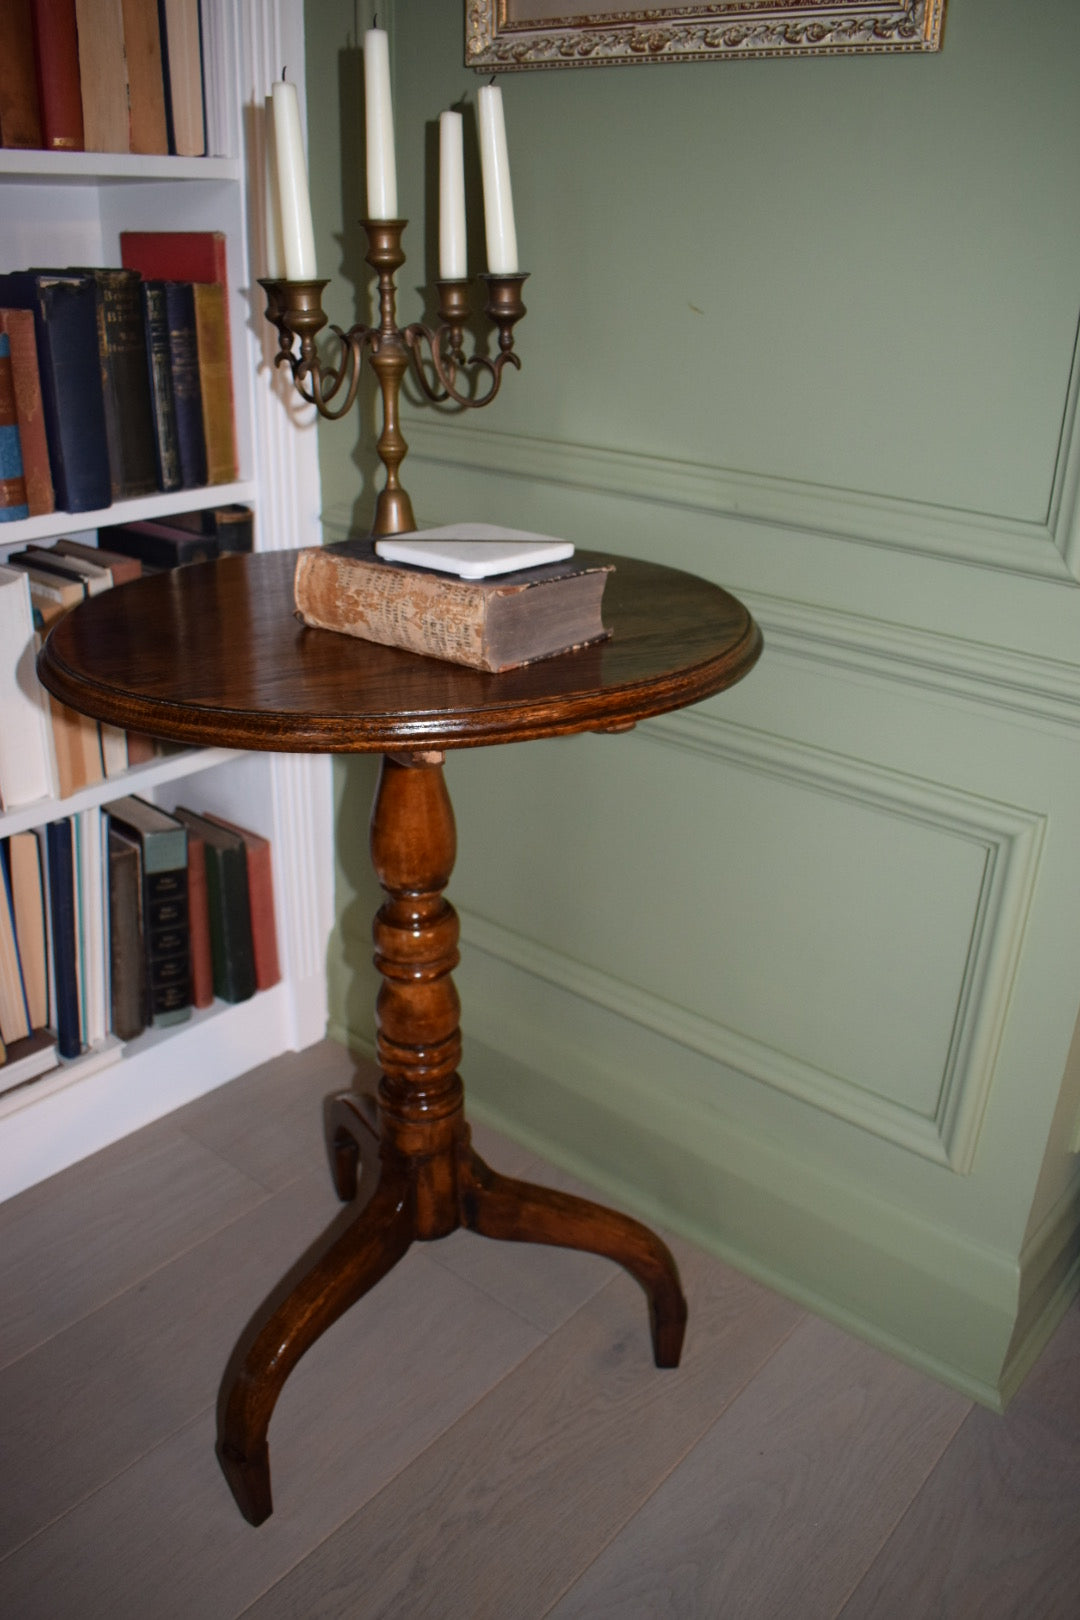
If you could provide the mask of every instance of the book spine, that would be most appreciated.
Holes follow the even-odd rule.
[[[110,530],[110,542],[115,549],[140,560],[150,567],[171,568],[194,562],[210,560],[217,556],[217,542],[212,536],[198,536],[185,531],[171,531],[166,525],[134,523],[116,526]]]
[[[189,827],[188,834],[188,903],[191,969],[191,1001],[194,1008],[204,1008],[212,1004],[214,991],[206,852],[204,840]]]
[[[53,482],[59,508],[69,512],[95,510],[112,504],[93,283],[87,278],[69,278],[54,281],[36,277],[36,290],[33,298],[42,389]]]
[[[0,18],[0,142],[6,148],[40,148],[43,142],[30,0],[6,0]]]
[[[242,845],[227,849],[216,849],[207,843],[206,856],[214,988],[214,994],[227,1003],[241,1002],[255,994],[256,986],[246,855]]]
[[[110,1022],[113,1033],[123,1040],[134,1039],[146,1026],[147,996],[142,908],[141,854],[137,843],[127,838],[110,824],[108,834],[108,900],[110,951]]]
[[[157,0],[122,0],[125,49],[128,67],[130,150],[134,153],[165,155],[169,152],[162,56]]]
[[[146,354],[146,340],[138,275],[120,270],[98,270],[91,273],[96,290],[96,317],[112,500],[123,500],[150,493],[158,488]]]
[[[141,287],[158,485],[164,492],[181,488],[181,471],[169,339],[169,329],[164,286],[159,282],[142,282]]]
[[[166,96],[166,105],[170,151],[181,156],[203,156],[206,151],[204,90],[202,64],[199,0],[158,0]]]
[[[197,350],[207,459],[207,482],[211,484],[231,482],[237,477],[237,459],[233,404],[233,393],[224,286],[216,283],[193,283]]]
[[[75,0],[31,0],[43,144],[46,149],[69,151],[84,150],[84,139]]]
[[[48,824],[46,831],[50,909],[50,929],[53,963],[53,983],[58,1051],[63,1058],[76,1058],[81,1050],[79,1034],[80,1024],[77,969],[74,873],[71,819],[62,818]]]
[[[170,1025],[190,1016],[190,975],[186,835],[182,827],[174,831],[143,834],[143,902],[148,998],[150,1022],[155,1025]]]
[[[39,371],[33,311],[18,309],[0,309],[0,327],[10,339],[12,372],[29,512],[31,516],[48,514],[54,511],[55,503]]]
[[[86,151],[125,152],[130,151],[130,130],[128,104],[128,73],[124,35],[122,0],[76,0],[81,94]]]
[[[0,522],[17,520],[30,516],[22,457],[11,355],[10,338],[6,332],[0,332]]]
[[[202,403],[195,321],[193,285],[185,282],[168,282],[165,287],[170,355],[182,488],[200,487],[207,483],[207,454],[203,423]]]
[[[295,607],[306,624],[357,636],[362,639],[479,668],[487,668],[484,631],[488,592],[456,579],[445,579],[310,548],[299,553],[294,578]]]

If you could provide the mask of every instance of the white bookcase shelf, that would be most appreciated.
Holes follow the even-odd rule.
[[[267,0],[256,8],[242,0],[202,0],[208,135],[211,150],[227,156],[197,159],[11,151],[0,152],[0,269],[84,263],[118,264],[120,230],[219,230],[225,234],[237,436],[243,477],[234,483],[147,497],[91,513],[57,513],[2,526],[0,554],[28,543],[96,529],[107,548],[109,524],[150,519],[211,504],[239,502],[253,505],[258,549],[316,544],[321,540],[315,434],[298,432],[274,380],[272,361],[277,340],[264,321],[249,215],[262,209],[261,116],[264,95],[286,59],[303,85],[303,0]],[[282,981],[236,1006],[218,1002],[171,1029],[150,1031],[116,1051],[92,1052],[0,1097],[0,1199],[7,1198],[286,1049],[299,1049],[324,1035],[326,1026],[326,946],[332,919],[333,873],[331,773],[328,759],[210,749],[177,749],[61,801],[49,800],[0,815],[0,838],[138,791],[167,808],[186,802],[251,826],[271,839]]]

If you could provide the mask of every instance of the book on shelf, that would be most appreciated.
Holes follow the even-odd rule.
[[[187,834],[183,822],[137,796],[131,795],[105,805],[112,828],[138,844],[141,858],[144,954],[146,967],[148,1023],[158,1026],[175,1024],[190,1017],[190,968],[187,899]]]
[[[27,1003],[31,1031],[48,1026],[49,1016],[47,934],[45,913],[46,895],[39,842],[34,830],[11,834],[7,842],[16,940]]]
[[[0,307],[32,310],[34,315],[40,379],[52,478],[57,508],[70,512],[93,510],[111,505],[109,460],[97,330],[96,286],[89,277],[65,271],[31,270],[0,274]]]
[[[55,796],[59,784],[48,697],[38,681],[35,668],[38,639],[35,631],[29,578],[25,570],[0,565],[0,802],[7,811]]]
[[[165,569],[210,560],[219,555],[216,537],[176,527],[167,522],[144,521],[117,525],[108,530],[113,549],[139,559],[145,567]]]
[[[75,867],[76,934],[80,1020],[80,1039],[83,1048],[92,1048],[103,1043],[109,1028],[108,947],[105,860],[103,844],[104,820],[101,810],[95,806],[83,811],[74,819],[73,840]]]
[[[6,148],[37,148],[43,144],[34,44],[33,23],[30,0],[5,0],[0,20],[0,142]]]
[[[254,514],[252,508],[241,503],[229,503],[219,506],[210,506],[191,512],[169,514],[168,522],[170,526],[213,537],[217,542],[218,554],[251,552],[254,548]]]
[[[56,1041],[60,1058],[77,1058],[81,1052],[74,875],[74,860],[71,817],[62,817],[48,823],[44,830],[47,855],[46,871],[49,900],[49,927]]]
[[[142,576],[142,565],[140,560],[100,546],[93,546],[66,536],[56,539],[51,549],[62,556],[78,558],[108,569],[114,586]]]
[[[379,559],[370,540],[350,540],[328,547],[303,549],[298,556],[294,582],[295,607],[306,624],[491,672],[500,672],[602,640],[608,635],[601,618],[602,594],[613,565],[563,562],[484,580],[466,580]]]
[[[179,156],[203,156],[206,151],[204,92],[200,9],[198,0],[158,0],[164,72],[166,115],[170,151]]]
[[[57,1043],[51,1030],[44,1028],[33,1031],[26,1037],[5,1047],[0,1042],[0,1093],[5,1093],[34,1079],[56,1067],[58,1059]]]
[[[133,1039],[147,1027],[147,988],[146,963],[143,942],[143,893],[140,845],[107,820],[110,989],[110,1016],[112,1032],[123,1041]]]
[[[168,154],[169,146],[158,0],[122,0],[124,43],[128,77],[129,127],[129,144],[131,152],[143,154]]]
[[[6,850],[0,854],[0,1037],[6,1047],[29,1036],[31,1029],[30,1016],[17,947],[9,865]]]
[[[200,487],[207,484],[207,459],[195,315],[194,284],[182,281],[164,281],[162,285],[164,289],[168,329],[171,372],[181,486],[185,488]]]
[[[195,324],[204,437],[207,460],[207,484],[235,482],[238,470],[231,363],[227,314],[226,289],[222,284],[194,282],[193,287]]]
[[[15,521],[29,516],[26,481],[24,475],[11,355],[10,337],[6,332],[0,331],[0,521]]]
[[[281,974],[278,949],[272,866],[272,848],[269,838],[207,811],[205,819],[242,840],[246,858],[249,906],[256,989],[262,991],[280,982]]]
[[[139,276],[134,272],[120,268],[79,266],[73,272],[88,277],[94,286],[97,336],[112,501],[122,501],[155,492],[158,486],[146,337]]]
[[[48,700],[54,745],[58,796],[65,798],[82,788],[105,778],[98,722],[69,708],[49,693]],[[80,582],[29,564],[18,553],[8,556],[8,565],[24,570],[28,580],[35,627],[44,636],[61,615],[85,596],[85,586]]]
[[[188,824],[188,908],[189,912],[192,1006],[198,1009],[211,1006],[214,996],[213,968],[205,844],[201,832]]]
[[[85,150],[101,152],[130,152],[129,87],[122,0],[76,0],[80,78]]]
[[[30,516],[49,514],[55,510],[48,442],[38,363],[34,316],[30,309],[0,309],[0,328],[9,338],[16,413],[29,511]]]
[[[243,839],[223,826],[186,808],[178,807],[174,813],[189,831],[195,832],[204,840],[214,994],[224,1002],[234,1003],[249,999],[257,990],[247,869],[247,855]]]
[[[146,354],[158,486],[166,492],[180,488],[182,483],[166,290],[165,282],[141,280],[139,284],[143,311]]]
[[[76,11],[75,0],[32,0],[33,40],[41,123],[41,144],[45,149],[61,151],[83,151],[84,139]]]

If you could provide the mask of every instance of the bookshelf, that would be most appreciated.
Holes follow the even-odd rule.
[[[242,502],[255,507],[256,548],[266,550],[320,542],[316,430],[296,421],[295,405],[273,374],[274,336],[263,319],[258,260],[262,204],[261,99],[285,60],[303,85],[303,0],[202,0],[208,158],[0,150],[0,202],[6,227],[0,245],[0,271],[49,264],[119,264],[120,230],[223,230],[229,271],[228,298],[240,477],[232,483],[121,502],[100,512],[39,516],[0,527],[0,562],[9,550],[95,529],[107,548],[110,524],[163,517],[211,503]],[[93,1052],[0,1097],[0,1199],[6,1199],[286,1049],[299,1049],[322,1037],[326,1026],[326,944],[332,920],[333,857],[330,761],[301,755],[242,754],[220,749],[177,749],[61,801],[49,800],[0,815],[0,838],[136,791],[169,809],[184,802],[250,826],[271,839],[282,981],[244,1003],[217,1003],[175,1028],[151,1031],[124,1045],[118,1062]]]

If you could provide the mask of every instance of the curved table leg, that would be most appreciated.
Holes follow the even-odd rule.
[[[376,1100],[353,1091],[326,1098],[324,1105],[324,1132],[333,1185],[340,1200],[346,1203],[353,1201],[357,1195],[358,1175],[362,1170],[364,1178],[378,1175],[379,1132]]]
[[[648,1299],[655,1364],[662,1368],[678,1366],[688,1313],[675,1262],[665,1243],[638,1221],[585,1199],[494,1173],[472,1149],[465,1152],[459,1167],[461,1223],[482,1236],[576,1248],[603,1255],[622,1265],[641,1285]]]
[[[344,1227],[340,1217],[296,1265],[258,1311],[234,1349],[219,1390],[217,1456],[240,1511],[249,1522],[258,1526],[272,1513],[267,1432],[272,1413],[284,1382],[303,1354],[349,1308],[391,1270],[412,1244],[415,1225],[411,1182],[405,1170],[384,1165],[380,1182],[368,1205]]]

